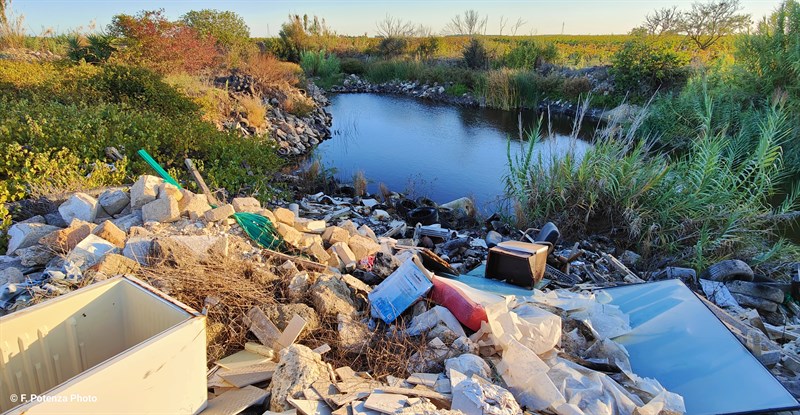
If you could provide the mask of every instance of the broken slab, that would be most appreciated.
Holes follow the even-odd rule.
[[[208,201],[207,196],[202,194],[188,195],[184,194],[184,198],[179,203],[180,212],[182,216],[186,216],[195,221],[203,218],[206,213],[212,209],[212,208]]]
[[[220,221],[226,219],[234,214],[235,210],[232,205],[228,204],[223,205],[205,212],[204,215],[204,219],[209,222],[215,222]]]
[[[77,266],[83,271],[99,263],[105,254],[118,252],[118,248],[113,244],[95,235],[89,235],[77,245],[66,257],[64,262],[71,262]]]
[[[231,203],[234,208],[236,212],[245,212],[256,213],[262,209],[261,204],[256,198],[250,197],[238,197],[233,199]]]
[[[256,404],[268,396],[265,390],[252,386],[246,386],[246,388],[230,390],[213,399],[209,400],[206,409],[201,412],[205,415],[228,415],[237,414],[249,407]]]
[[[289,398],[288,401],[292,406],[296,408],[299,413],[303,415],[332,415],[332,410],[323,400],[310,400]]]
[[[284,349],[280,353],[280,360],[272,379],[270,386],[271,399],[270,406],[271,411],[280,412],[291,408],[287,398],[301,398],[303,390],[309,387],[315,382],[328,379],[328,367],[321,359],[320,355],[303,345],[293,344]]]
[[[360,353],[365,350],[369,343],[371,333],[365,323],[356,319],[349,315],[341,314],[337,314],[337,324],[339,343],[339,347],[349,352]]]
[[[325,250],[322,244],[318,242],[314,242],[303,251],[307,254],[310,255],[317,260],[317,262],[323,263],[327,263],[330,258],[330,254]]]
[[[48,247],[38,244],[15,251],[15,255],[21,260],[21,265],[28,267],[34,267],[47,265],[55,256],[55,252]]]
[[[293,226],[295,221],[296,217],[295,213],[288,209],[280,207],[273,210],[274,217],[276,218],[278,222],[283,223],[290,226]]]
[[[271,379],[277,366],[276,362],[267,362],[233,369],[221,369],[218,375],[227,382],[236,387],[240,388]]]
[[[295,221],[293,226],[300,232],[317,234],[318,235],[323,233],[326,229],[326,222],[322,220],[317,220],[302,218],[297,218]]]
[[[184,194],[181,189],[174,185],[169,183],[161,183],[158,187],[157,191],[158,193],[157,198],[160,199],[172,198],[179,202],[181,201],[184,196]]]
[[[73,219],[79,219],[88,222],[93,222],[97,216],[100,206],[97,199],[87,194],[78,192],[72,195],[69,199],[59,206],[58,210],[63,219],[67,223],[71,223]]]
[[[7,255],[12,255],[16,250],[25,248],[35,245],[43,237],[60,229],[56,227],[49,225],[37,223],[18,223],[11,226],[6,232],[9,237]]]
[[[287,295],[292,302],[297,302],[306,296],[310,287],[311,283],[311,278],[307,272],[299,272],[292,277],[287,287]]]
[[[364,407],[385,414],[391,414],[405,407],[408,402],[408,397],[406,396],[396,394],[375,392],[371,394],[364,403]]]
[[[143,222],[140,209],[139,210],[130,214],[122,216],[112,220],[115,225],[122,230],[127,233],[134,227],[142,226]]]

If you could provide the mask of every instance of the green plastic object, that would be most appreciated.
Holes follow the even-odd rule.
[[[164,179],[164,181],[177,187],[182,189],[182,186],[164,169],[143,149],[141,149],[136,153],[146,162]]]
[[[279,249],[282,245],[282,240],[276,231],[270,220],[264,216],[254,213],[241,212],[234,213],[233,217],[239,225],[251,239],[263,248],[270,249]],[[144,149],[140,149],[137,153],[142,158],[168,183],[180,188],[183,188],[176,180],[151,157]],[[213,209],[217,207],[212,205]]]

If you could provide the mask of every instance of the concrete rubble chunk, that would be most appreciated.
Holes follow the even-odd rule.
[[[156,200],[158,193],[158,186],[164,181],[161,178],[149,175],[142,175],[133,185],[130,190],[131,208],[134,209],[141,209],[146,204]]]
[[[349,236],[359,235],[358,230],[354,223],[350,220],[346,220],[339,225],[341,228],[348,232]]]
[[[85,238],[95,230],[97,226],[93,223],[88,222],[75,218],[67,228],[55,231],[41,238],[38,242],[57,252],[64,253],[68,252],[74,248],[79,242]]]
[[[346,230],[340,227],[334,226],[329,226],[324,230],[322,237],[323,241],[329,246],[331,246],[340,242],[345,244],[349,241],[350,235]]]
[[[314,307],[320,314],[330,316],[335,316],[339,314],[350,316],[355,314],[356,310],[349,287],[342,280],[335,276],[331,275],[321,275],[311,289],[311,297]]]
[[[145,223],[150,222],[154,222],[167,223],[177,221],[180,217],[180,212],[177,200],[171,197],[166,197],[157,199],[146,204],[142,208],[142,218]]]
[[[127,236],[125,232],[120,229],[110,220],[107,220],[95,228],[92,233],[110,242],[120,248],[124,248],[126,236]]]
[[[260,211],[262,207],[260,202],[256,198],[250,197],[238,197],[233,199],[231,204],[234,208],[236,212],[246,212],[255,213]]]
[[[263,313],[274,323],[276,327],[282,331],[286,329],[294,315],[300,316],[306,323],[305,332],[312,332],[320,327],[319,317],[316,311],[311,307],[302,303],[292,303],[288,304],[276,304],[263,306]]]
[[[192,220],[198,220],[204,217],[205,213],[211,210],[212,208],[208,202],[207,196],[202,194],[196,194],[188,195],[185,190],[183,199],[179,203],[179,208],[182,216],[186,216]]]
[[[220,221],[226,219],[235,213],[233,206],[229,204],[226,204],[205,212],[204,217],[206,221],[211,222],[215,222]]]
[[[66,201],[59,206],[58,211],[66,223],[71,223],[73,219],[79,219],[88,222],[93,222],[97,216],[100,206],[97,199],[87,194],[78,192],[74,194]]]
[[[380,251],[380,245],[375,242],[371,239],[359,234],[357,234],[350,237],[348,245],[352,252],[354,253],[356,261],[359,261]]]
[[[43,266],[47,264],[55,257],[55,252],[47,246],[37,244],[32,246],[15,251],[15,255],[20,258],[22,266],[31,267]]]
[[[192,255],[200,259],[204,260],[212,256],[217,256],[226,257],[228,254],[228,235],[223,234],[218,236],[210,235],[171,235],[169,238],[174,241],[178,242],[192,250]]]
[[[290,225],[282,222],[278,222],[276,226],[276,230],[283,240],[290,245],[294,247],[301,248],[303,239],[303,234]]]
[[[379,241],[378,240],[377,236],[371,228],[365,224],[358,228],[358,230],[359,234],[372,240],[375,242]]]
[[[158,187],[158,193],[157,198],[162,199],[168,198],[172,198],[179,202],[181,201],[184,195],[180,188],[174,185],[167,183],[161,183]]]
[[[294,302],[297,302],[303,298],[306,294],[311,285],[311,278],[307,272],[300,272],[293,276],[289,282],[287,289],[287,293],[290,300]]]
[[[130,236],[126,242],[125,248],[123,250],[123,255],[128,258],[134,260],[143,265],[148,265],[154,238],[151,236]]]
[[[320,355],[303,345],[294,344],[287,347],[280,352],[280,359],[273,375],[269,390],[271,395],[270,404],[270,411],[281,412],[292,408],[287,398],[301,398],[303,390],[309,388],[313,383],[318,381],[329,380],[327,365],[322,361]]]
[[[199,262],[199,258],[193,249],[176,239],[171,237],[158,237],[152,241],[151,260],[148,262],[152,265],[165,263],[178,268],[188,267]]]
[[[304,250],[305,253],[311,255],[318,262],[323,264],[327,263],[330,258],[330,254],[326,252],[321,243],[317,242],[314,242]]]
[[[135,273],[140,268],[140,264],[138,262],[121,255],[114,253],[109,253],[102,258],[93,268],[97,272],[102,273],[108,276],[112,276],[122,274]]]
[[[326,230],[326,222],[323,220],[315,220],[303,218],[297,218],[295,221],[294,226],[298,231],[306,233],[321,234]]]
[[[140,210],[130,214],[122,216],[112,220],[115,225],[123,231],[127,233],[129,232],[131,228],[141,226],[143,225],[142,215]]]
[[[356,257],[352,250],[350,249],[348,245],[343,242],[339,242],[329,247],[328,253],[332,256],[336,256],[345,269],[349,271],[354,269],[356,265]]]
[[[1,286],[7,283],[12,284],[20,283],[24,281],[25,277],[22,271],[15,267],[8,267],[0,271],[0,286]]]
[[[98,199],[100,206],[110,215],[114,215],[123,211],[130,203],[130,197],[123,189],[110,189],[101,193]]]
[[[349,352],[356,353],[360,353],[364,351],[368,345],[370,337],[370,331],[366,324],[350,315],[337,314],[337,325],[339,341],[339,347]]]
[[[37,223],[18,223],[13,225],[8,229],[7,234],[9,237],[7,255],[12,255],[16,250],[29,247],[37,243],[43,237],[55,231],[60,230],[57,227],[49,225]]]
[[[738,280],[733,280],[725,283],[730,292],[747,295],[768,300],[777,303],[782,303],[784,299],[784,292],[780,289],[766,284],[762,284]]]
[[[293,226],[296,218],[295,213],[288,209],[279,207],[275,209],[274,208],[273,213],[276,219],[280,222],[288,225]]]
[[[271,210],[263,208],[256,212],[254,212],[261,215],[267,218],[270,222],[270,223],[275,224],[278,222],[274,214]]]
[[[65,263],[70,262],[77,266],[81,271],[85,271],[100,262],[103,257],[109,253],[114,253],[118,251],[117,247],[111,243],[95,235],[90,234],[79,243],[70,252],[65,259]]]

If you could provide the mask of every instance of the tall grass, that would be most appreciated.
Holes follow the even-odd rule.
[[[647,256],[669,255],[700,270],[715,260],[731,257],[763,261],[780,251],[790,245],[782,242],[775,243],[776,216],[797,209],[798,187],[775,209],[769,203],[787,178],[782,163],[781,146],[788,136],[787,114],[780,107],[773,107],[763,112],[757,131],[751,136],[743,133],[732,137],[712,129],[713,104],[707,99],[707,105],[698,116],[702,119],[691,147],[681,156],[671,159],[650,149],[650,141],[638,135],[639,117],[629,129],[611,125],[597,132],[593,148],[580,160],[572,150],[545,161],[542,156],[534,157],[533,147],[541,140],[538,130],[532,133],[526,148],[516,157],[509,155],[506,188],[509,195],[516,199],[523,218],[532,226],[552,219],[568,234],[577,237],[598,233],[610,235],[624,246],[631,246]]]
[[[307,51],[301,53],[300,61],[300,65],[307,76],[317,77],[320,85],[327,88],[337,82],[341,74],[340,65],[340,60],[333,54],[327,54],[321,50],[319,52]]]
[[[2,8],[0,15],[0,48],[21,48],[25,46],[26,38],[24,24],[24,15],[12,13],[12,0],[0,0]]]

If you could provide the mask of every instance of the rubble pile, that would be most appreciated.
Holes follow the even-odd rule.
[[[206,196],[173,186],[154,176],[142,176],[129,188],[106,189],[96,198],[84,193],[72,194],[53,214],[15,223],[9,230],[9,248],[0,259],[0,311],[6,315],[42,300],[120,274],[139,276],[186,304],[200,304],[209,318],[207,330],[209,357],[207,414],[238,413],[252,407],[261,413],[340,414],[509,414],[534,413],[577,414],[684,414],[684,399],[652,379],[635,374],[627,350],[614,339],[632,332],[630,318],[616,306],[605,303],[597,288],[677,277],[706,294],[711,310],[795,396],[800,396],[800,324],[800,308],[793,302],[790,284],[754,282],[753,272],[742,263],[726,263],[711,268],[698,279],[692,270],[670,267],[655,272],[636,274],[641,258],[629,250],[616,257],[595,240],[560,246],[560,234],[552,223],[540,230],[515,231],[494,216],[482,223],[475,222],[475,209],[467,198],[439,206],[425,199],[411,200],[397,193],[373,196],[315,194],[268,208],[252,197],[232,198],[231,203],[212,207]],[[265,250],[249,240],[234,216],[246,212],[268,217],[281,244]],[[506,260],[522,264],[522,284],[512,285],[489,277],[508,271]],[[412,345],[405,348],[383,349],[377,357],[376,342]],[[214,271],[204,274],[197,269],[198,263]]]

